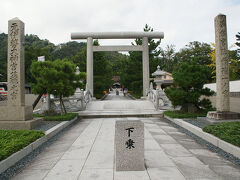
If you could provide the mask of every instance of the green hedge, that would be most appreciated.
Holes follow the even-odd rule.
[[[36,118],[40,117],[44,117],[44,115],[42,114],[33,114],[33,117]]]
[[[45,135],[43,131],[29,130],[0,130],[0,161],[7,158],[8,157],[14,153],[22,149],[31,143]]]
[[[166,111],[165,110],[164,115],[168,116],[172,118],[193,118],[202,117],[206,116],[207,112],[206,111],[195,113],[188,113],[181,111]]]
[[[78,117],[78,113],[65,113],[67,114],[60,115],[48,116],[44,116],[44,117],[43,119],[47,121],[69,121],[76,117],[77,115]]]
[[[223,140],[239,147],[240,147],[240,122],[223,122],[218,124],[205,126],[203,129],[203,131],[214,135]]]

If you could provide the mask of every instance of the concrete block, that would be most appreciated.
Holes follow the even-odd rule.
[[[180,119],[173,119],[175,120],[171,120],[177,124],[177,125],[182,126],[182,121],[184,120]]]
[[[41,137],[40,139],[38,139],[32,143],[31,142],[32,148],[32,150],[34,150],[44,143],[48,140],[47,136],[45,136]]]
[[[150,180],[149,176],[147,171],[146,170],[144,171],[120,171],[114,172],[114,180]],[[106,180],[105,178],[104,180]]]
[[[31,119],[33,120],[21,121],[11,121],[13,120],[1,121],[0,119],[0,129],[32,129],[38,125],[40,122],[41,124],[42,119]]]
[[[140,121],[136,121],[136,120],[132,121],[126,120],[128,121],[116,121],[115,128],[115,152],[116,150],[115,157],[116,167],[116,171],[141,171],[145,170],[144,163],[144,123]]]
[[[65,123],[68,123],[65,121],[63,122],[62,122],[50,129],[45,132],[47,133],[45,133],[48,138],[50,138],[57,134],[58,132],[62,130]]]
[[[207,141],[218,147],[219,140],[220,139],[210,134],[206,133],[202,131],[198,136]]]
[[[229,153],[230,153],[238,158],[240,158],[240,148],[229,143],[222,140],[219,140],[218,145],[219,145],[219,149],[220,148]]]

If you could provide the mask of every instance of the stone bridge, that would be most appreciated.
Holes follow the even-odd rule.
[[[142,117],[140,116],[145,117],[162,116],[162,112],[161,110],[157,110],[152,102],[146,99],[144,100],[134,100],[132,99],[128,96],[124,96],[122,91],[119,91],[119,95],[116,95],[116,90],[112,90],[103,101],[91,101],[87,106],[85,111],[80,111],[79,114],[82,117]]]

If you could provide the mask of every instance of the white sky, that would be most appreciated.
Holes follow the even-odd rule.
[[[142,31],[146,23],[155,29],[153,31],[161,31],[165,33],[165,38],[162,40],[161,47],[165,47],[168,44],[174,44],[178,50],[191,41],[209,42],[214,42],[214,17],[220,13],[227,15],[228,35],[228,45],[230,46],[236,42],[235,36],[240,30],[240,0],[0,0],[0,32],[7,33],[7,28],[8,20],[17,17],[25,23],[25,30],[27,34],[36,34],[42,39],[47,39],[56,44],[63,43],[71,40],[70,37],[71,32],[100,31]],[[101,40],[101,44],[128,44],[133,40]]]

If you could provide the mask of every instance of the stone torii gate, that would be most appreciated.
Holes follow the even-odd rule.
[[[71,38],[72,40],[83,39],[87,39],[87,87],[93,94],[93,52],[102,51],[142,51],[143,76],[143,97],[146,97],[146,89],[149,88],[149,57],[148,38],[154,39],[163,39],[164,37],[164,33],[162,32],[74,32],[76,33],[71,33]],[[142,40],[142,45],[130,46],[93,46],[93,39],[135,39],[137,38],[141,38]]]

